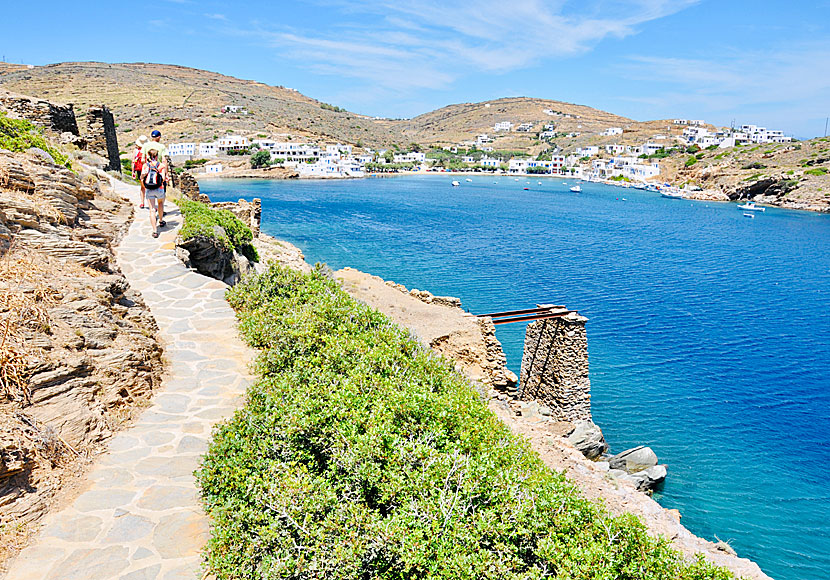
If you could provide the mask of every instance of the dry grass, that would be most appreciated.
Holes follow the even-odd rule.
[[[55,272],[60,270],[63,274],[90,276],[94,275],[91,270],[77,264],[59,261],[40,252],[16,251],[12,241],[12,247],[0,261],[0,389],[7,399],[29,402],[30,395],[27,388],[27,362],[35,349],[25,341],[26,331],[49,332],[50,326],[47,310],[49,306],[57,303],[62,298],[54,283]]]

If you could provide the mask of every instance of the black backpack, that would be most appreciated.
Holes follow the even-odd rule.
[[[144,183],[145,189],[155,190],[161,187],[164,182],[160,172],[160,162],[156,161],[155,162],[148,160],[147,162],[148,172],[144,179]]]

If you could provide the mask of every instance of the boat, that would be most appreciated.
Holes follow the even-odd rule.
[[[456,180],[455,180],[453,181],[452,182],[452,186],[455,187],[460,186],[460,182]]]
[[[748,202],[744,205],[739,205],[737,208],[746,211],[759,211],[764,212],[766,208],[758,206],[753,202]]]
[[[645,183],[639,182],[641,183],[636,183],[632,186],[636,189],[643,190],[647,189],[647,185]]]
[[[752,218],[754,219],[756,214],[752,213],[744,212],[743,215],[743,217]]]
[[[677,188],[669,187],[661,192],[661,196],[666,198],[673,199],[684,199],[683,195]]]
[[[524,186],[523,190],[528,190],[531,188],[525,187]]]
[[[542,185],[542,182],[540,181],[539,180],[538,185]]]
[[[468,178],[466,178],[465,181],[468,182],[472,182],[472,179]]]
[[[582,191],[582,189],[580,185],[576,185],[570,188],[571,193],[572,192],[574,192],[578,193]]]

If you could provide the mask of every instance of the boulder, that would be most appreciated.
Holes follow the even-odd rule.
[[[664,482],[667,475],[667,468],[663,465],[656,465],[649,468],[632,474],[627,474],[621,478],[632,482],[638,491],[651,491]]]
[[[622,452],[609,458],[610,467],[613,469],[622,469],[630,473],[636,473],[657,465],[658,459],[656,455],[651,448],[643,446],[639,446]]]
[[[598,426],[591,421],[584,420],[575,422],[573,431],[566,439],[583,454],[587,459],[595,459],[607,451],[608,447],[601,430]]]
[[[232,286],[248,273],[254,271],[255,267],[248,258],[232,250],[228,250],[221,245],[216,238],[204,236],[197,236],[188,240],[176,239],[176,255],[189,267],[193,268],[202,274],[222,281]],[[217,236],[224,236],[224,230],[218,226],[214,226]]]

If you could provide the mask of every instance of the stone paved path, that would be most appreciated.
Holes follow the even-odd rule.
[[[46,516],[43,529],[34,544],[20,554],[5,577],[9,580],[52,579],[102,580],[111,578],[124,580],[159,579],[201,579],[200,552],[208,536],[208,521],[200,506],[193,473],[207,447],[213,424],[229,416],[240,404],[251,377],[246,366],[254,354],[238,339],[233,312],[223,298],[226,285],[187,270],[174,256],[173,243],[181,218],[175,205],[168,203],[168,226],[158,239],[151,238],[146,210],[136,210],[136,219],[116,252],[118,262],[131,285],[142,294],[158,324],[169,370],[151,403],[133,426],[112,438],[108,453],[100,457],[88,476],[87,488],[67,509]],[[118,192],[137,203],[137,188],[115,182]]]

